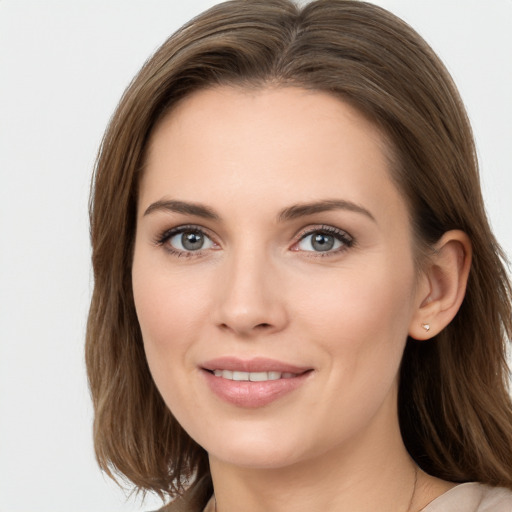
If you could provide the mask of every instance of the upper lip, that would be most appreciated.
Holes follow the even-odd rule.
[[[249,359],[242,359],[235,357],[229,356],[227,357],[221,357],[206,361],[201,366],[205,369],[210,371],[217,370],[225,370],[249,372],[275,372],[301,374],[313,368],[309,367],[297,366],[288,363],[273,359],[261,357],[257,357]]]

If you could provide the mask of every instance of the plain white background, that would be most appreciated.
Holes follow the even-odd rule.
[[[94,461],[91,431],[92,416],[83,360],[85,322],[92,284],[89,260],[87,205],[91,170],[103,130],[123,90],[144,61],[179,25],[212,4],[214,0],[132,0],[114,1],[0,0],[0,481],[0,512],[19,512],[33,510],[40,512],[105,512],[149,510],[159,507],[159,500],[149,499],[142,508],[138,500],[129,499],[99,472]],[[415,27],[444,59],[459,86],[474,126],[481,163],[483,188],[492,224],[509,257],[512,251],[512,0],[430,0],[382,0],[375,2],[395,12]]]

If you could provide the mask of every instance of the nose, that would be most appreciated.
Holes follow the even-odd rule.
[[[273,265],[269,258],[263,254],[254,252],[250,254],[232,254],[224,263],[223,270],[219,272],[215,297],[216,304],[214,321],[219,328],[245,338],[255,337],[260,335],[277,333],[285,328],[288,322],[285,294],[282,284],[282,277],[276,265]]]

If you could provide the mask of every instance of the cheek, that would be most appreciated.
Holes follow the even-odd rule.
[[[316,406],[325,411],[321,418],[330,417],[329,422],[323,428],[328,429],[327,437],[334,440],[339,434],[341,426],[348,432],[355,433],[372,418],[385,402],[394,415],[394,399],[399,369],[406,341],[412,306],[413,272],[394,272],[381,266],[384,271],[373,271],[369,269],[359,272],[352,269],[343,276],[333,277],[326,283],[317,282],[305,299],[297,316],[302,319],[298,327],[309,340],[314,340],[321,349],[323,365],[328,369],[325,390]],[[327,284],[329,292],[324,291]]]
[[[302,328],[309,331],[309,337],[315,339],[331,353],[333,363],[343,366],[345,372],[353,376],[364,367],[372,371],[387,373],[397,371],[406,340],[413,308],[414,271],[407,263],[400,273],[388,265],[377,265],[360,269],[350,269],[337,275],[332,275],[324,281],[317,280],[314,287],[309,286],[309,292],[304,298],[298,317],[309,319],[303,323]]]
[[[165,265],[157,264],[145,254],[138,254],[136,249],[132,272],[133,291],[136,310],[149,366],[154,379],[164,398],[168,395],[163,388],[174,387],[178,376],[187,365],[187,359],[190,337],[197,334],[197,324],[201,322],[201,302],[198,298],[202,293],[199,286],[200,280],[192,283],[183,276],[169,271]]]
[[[146,357],[154,382],[166,404],[176,417],[182,418],[192,414],[201,415],[201,411],[196,411],[195,401],[189,398],[190,389],[186,385],[190,372],[195,370],[190,358],[190,348],[199,335],[197,326],[202,322],[198,288],[185,280],[180,279],[178,275],[171,275],[162,268],[157,271],[153,267],[140,264],[135,257],[132,275],[135,305],[143,340]]]
[[[147,256],[142,249],[140,256],[136,249],[132,272],[133,291],[137,314],[145,342],[166,347],[170,342],[178,344],[181,338],[180,332],[188,332],[192,326],[200,320],[205,305],[203,299],[206,292],[204,279],[197,275],[191,275],[186,270],[174,271],[169,269],[170,265],[165,265],[165,258]]]

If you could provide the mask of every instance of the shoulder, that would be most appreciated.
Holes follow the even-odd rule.
[[[458,485],[436,499],[420,512],[512,512],[512,491],[508,489],[500,487],[493,487],[475,482]]]
[[[512,491],[508,489],[500,487],[498,488],[481,485],[482,491],[482,500],[478,509],[475,509],[479,512],[512,512]]]

